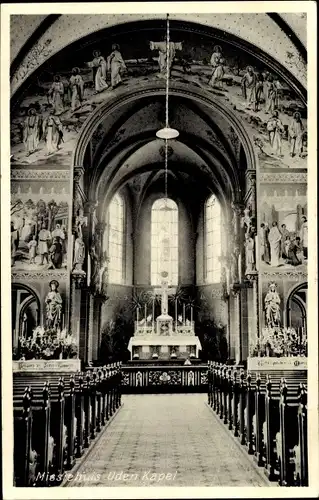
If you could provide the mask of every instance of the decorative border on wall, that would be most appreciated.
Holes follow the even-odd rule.
[[[286,183],[284,184],[293,183],[307,183],[307,173],[296,173],[288,172],[286,173],[260,173],[259,175],[259,179],[261,183]]]
[[[51,170],[21,169],[17,169],[11,168],[11,180],[34,180],[38,181],[43,180],[64,180],[68,181],[70,178],[70,170],[54,170],[56,169]]]
[[[307,281],[308,277],[307,273],[303,271],[285,270],[283,271],[278,271],[274,272],[262,271],[261,270],[260,275],[263,279],[272,280],[279,280],[286,278],[291,280],[302,281]]]
[[[57,271],[53,272],[47,271],[26,271],[22,270],[20,271],[18,270],[11,273],[11,277],[13,282],[29,281],[36,281],[56,279],[65,281],[68,276],[68,271]]]

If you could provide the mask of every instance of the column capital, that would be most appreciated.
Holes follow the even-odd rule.
[[[79,183],[80,180],[85,170],[86,169],[82,166],[75,166],[73,170],[73,178],[75,183]]]
[[[93,214],[98,205],[98,202],[95,200],[89,200],[84,203],[84,209],[86,213]]]
[[[75,288],[78,289],[83,289],[86,285],[86,275],[85,271],[81,270],[81,271],[74,270],[71,275],[72,280],[72,284],[74,284]]]
[[[231,207],[235,215],[240,216],[242,216],[243,212],[245,208],[245,204],[241,202],[232,202],[231,205]]]

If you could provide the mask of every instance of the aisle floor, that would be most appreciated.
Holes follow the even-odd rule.
[[[236,443],[225,426],[205,404],[206,398],[205,394],[176,394],[164,395],[131,395],[123,396],[123,407],[99,438],[74,474],[73,480],[68,481],[66,485],[71,487],[86,486],[114,486],[118,487],[129,486],[238,486],[269,486],[269,482],[251,461],[244,450]]]

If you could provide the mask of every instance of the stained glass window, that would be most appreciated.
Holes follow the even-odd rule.
[[[221,264],[220,260],[221,254],[221,230],[222,226],[221,219],[222,216],[221,211],[221,207],[219,202],[215,195],[213,195],[206,201],[205,212],[205,234],[206,242],[205,246],[206,252],[206,283],[218,283],[221,279]]]
[[[123,281],[123,260],[124,230],[124,200],[119,194],[115,194],[110,203],[108,212],[109,230],[109,242],[108,246],[109,252],[108,251],[109,259],[109,281],[112,283],[121,284]]]
[[[155,286],[161,285],[161,273],[165,270],[168,274],[167,279],[169,285],[174,286],[178,284],[178,209],[177,205],[173,200],[161,198],[155,201],[152,207],[151,218],[151,284]]]

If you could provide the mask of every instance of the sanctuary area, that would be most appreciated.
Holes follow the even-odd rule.
[[[164,15],[11,15],[11,215],[12,345],[14,420],[14,486],[65,486],[148,485],[141,470],[134,470],[133,439],[146,469],[154,466],[154,473],[172,474],[172,485],[239,486],[266,486],[273,480],[283,486],[308,486],[307,395],[307,277],[308,255],[307,169],[307,81],[306,14],[176,14]],[[176,473],[164,460],[164,428],[178,457],[193,458]],[[157,470],[150,449],[158,438],[157,459],[163,458],[163,470]],[[146,441],[149,418],[160,434]],[[114,477],[125,466],[131,481]],[[75,469],[82,471],[81,481],[66,477]],[[216,462],[228,464],[230,472],[218,471]],[[217,454],[208,458],[204,440]],[[119,465],[124,454],[131,465]],[[182,448],[187,432],[190,436],[186,449]],[[209,461],[192,463],[196,456]],[[175,418],[180,418],[180,427],[174,427]],[[167,393],[179,393],[169,400]]]

